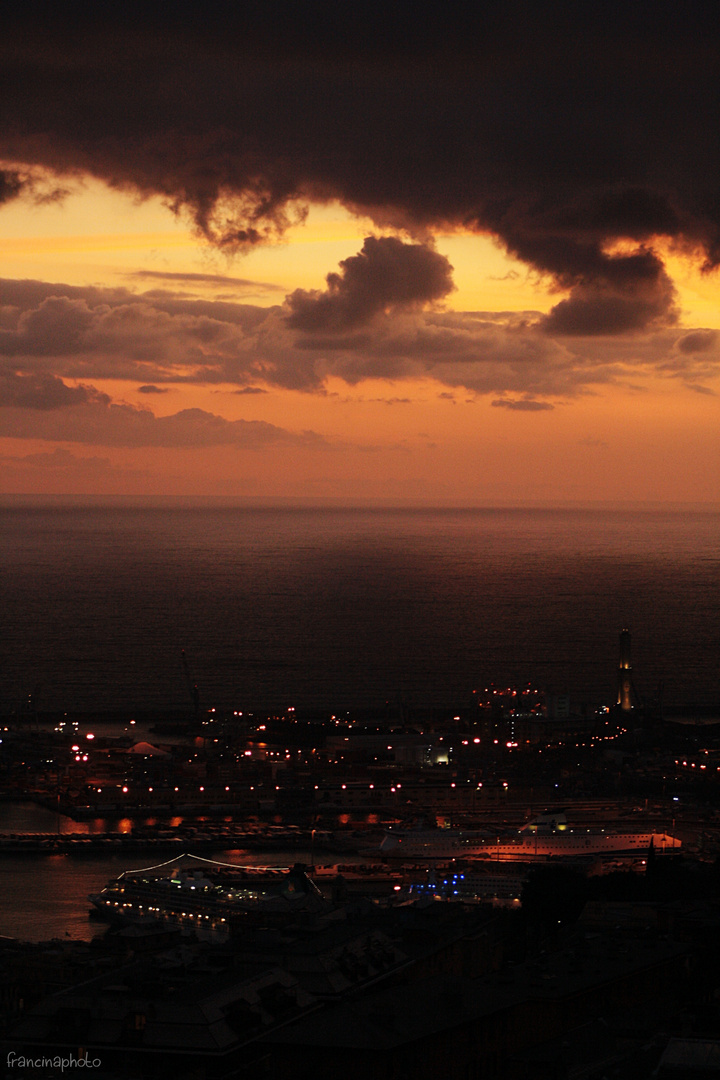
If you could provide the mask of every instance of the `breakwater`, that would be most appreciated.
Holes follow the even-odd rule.
[[[162,853],[169,852],[181,854],[188,849],[210,851],[237,849],[248,851],[261,851],[309,849],[314,845],[311,832],[290,826],[249,831],[227,827],[203,830],[187,827],[173,832],[161,830],[148,834],[108,832],[91,834],[83,833],[26,833],[0,834],[0,855],[41,854],[51,855],[60,854],[85,855],[148,851]],[[332,837],[327,836],[316,839],[317,846],[333,849]]]

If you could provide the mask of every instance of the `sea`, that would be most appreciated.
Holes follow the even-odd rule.
[[[531,683],[585,705],[611,703],[615,695],[619,632],[631,630],[633,675],[639,695],[673,704],[720,703],[720,512],[577,509],[438,509],[254,506],[207,502],[168,504],[3,499],[0,508],[0,715],[11,715],[28,706],[38,713],[189,709],[194,684],[203,706],[245,711],[293,708],[337,712],[343,709],[441,706],[487,686]]]
[[[578,708],[614,702],[620,630],[631,629],[634,681],[639,695],[679,708],[720,706],[720,513],[705,511],[422,509],[124,503],[6,499],[0,502],[0,714],[12,723],[59,712],[114,715],[123,730],[133,709],[143,713],[136,730],[148,730],[153,711],[190,713],[195,684],[203,707],[255,711],[295,708],[313,714],[366,709],[400,715],[403,708],[442,709],[472,700],[472,691],[490,685],[532,684],[569,697]],[[38,940],[93,937],[103,926],[88,919],[88,897],[121,871],[145,864],[137,855],[85,858],[24,855],[0,860],[0,935]],[[0,833],[87,829],[38,806],[0,803]],[[257,862],[249,853],[227,852],[230,861]]]

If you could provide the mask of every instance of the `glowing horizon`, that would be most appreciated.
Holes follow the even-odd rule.
[[[262,421],[290,431],[313,430],[328,445],[293,449],[292,476],[286,473],[287,451],[268,448],[243,452],[251,468],[238,469],[236,449],[116,448],[65,439],[3,438],[4,492],[91,492],[203,494],[210,460],[215,494],[257,495],[259,489],[278,496],[388,498],[467,503],[607,502],[618,496],[616,476],[630,462],[623,501],[714,503],[720,498],[713,473],[688,485],[695,453],[686,440],[715,439],[715,397],[690,390],[682,393],[683,420],[678,414],[678,382],[634,372],[635,387],[589,385],[578,397],[548,396],[552,409],[523,409],[523,394],[479,393],[430,378],[360,379],[355,385],[329,374],[317,394],[256,381],[255,392],[239,394],[232,383],[193,382],[184,369],[182,381],[163,383],[153,395],[139,390],[137,380],[92,377],[93,386],[112,400],[168,417],[184,409],[201,409],[227,420]],[[59,205],[3,210],[1,219],[11,233],[0,260],[1,276],[145,293],[160,289],[187,297],[276,307],[293,288],[318,289],[339,260],[354,255],[371,229],[338,206],[311,208],[307,222],[292,228],[283,244],[259,248],[230,260],[214,251],[159,202],[139,203],[94,182]],[[450,259],[456,289],[445,299],[444,311],[549,311],[559,295],[488,238],[460,234],[437,237],[436,250]],[[686,276],[679,286],[681,302],[701,286],[706,305],[720,325],[720,304],[711,305],[713,281],[699,274],[686,259],[675,261]],[[652,462],[653,445],[670,432],[678,441],[679,453],[657,473]],[[64,375],[66,385],[77,386],[87,380]],[[492,401],[505,401],[518,407],[492,408]]]

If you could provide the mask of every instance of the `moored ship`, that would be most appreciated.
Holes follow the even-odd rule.
[[[402,869],[389,867],[384,863],[363,864],[350,863],[346,864],[319,865],[314,867],[308,873],[317,884],[334,883],[340,878],[349,884],[366,886],[371,887],[376,886],[380,887],[402,885],[405,880],[405,874]]]
[[[467,832],[449,829],[390,829],[381,843],[381,852],[385,857],[408,859],[437,859],[478,858],[530,862],[552,858],[578,858],[593,856],[632,854],[652,850],[658,854],[680,851],[682,841],[664,831],[618,831],[608,828],[588,828],[570,827],[564,814],[543,814],[529,822],[523,828],[494,834],[487,831]]]
[[[257,917],[268,918],[281,917],[303,911],[321,911],[327,903],[318,889],[299,865],[292,868],[250,867],[214,862],[189,854],[157,866],[126,872],[110,882],[100,893],[89,896],[96,912],[112,920],[142,922],[168,919],[184,925],[207,928],[230,928],[232,923]]]

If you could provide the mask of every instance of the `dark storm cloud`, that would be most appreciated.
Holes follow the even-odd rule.
[[[0,205],[18,197],[26,186],[26,184],[20,174],[14,171],[0,169]]]
[[[710,267],[720,262],[720,152],[719,41],[706,20],[707,7],[688,0],[684,4],[518,5],[511,2],[419,15],[417,5],[299,5],[247,4],[206,8],[178,5],[173,20],[150,4],[128,18],[126,8],[99,6],[80,22],[59,4],[38,20],[32,5],[10,11],[0,45],[0,157],[61,174],[88,173],[128,192],[162,196],[175,211],[189,214],[208,240],[230,250],[274,238],[313,201],[336,199],[384,225],[422,236],[447,226],[491,232],[522,260],[572,293],[547,321],[554,334],[634,332],[674,318],[674,296],[651,244],[660,235],[697,249]],[[313,312],[342,321],[342,306],[330,290]],[[294,317],[310,320],[310,311],[297,297]],[[638,249],[612,253],[618,239]]]
[[[644,249],[631,255],[599,256],[574,251],[574,270],[560,271],[559,261],[554,268],[557,280],[571,286],[570,296],[556,305],[544,321],[544,330],[552,334],[586,335],[623,334],[660,325],[673,325],[677,320],[678,314],[675,303],[675,290],[659,258],[651,251]]]
[[[164,394],[170,392],[170,387],[159,387],[153,384],[145,384],[137,387],[137,392],[146,395],[155,395]]]
[[[0,168],[0,208],[4,204],[19,198],[28,198],[37,205],[61,201],[68,193],[68,189],[48,182],[47,176],[35,175],[31,172],[9,168]]]
[[[327,274],[327,290],[323,292],[298,289],[286,299],[290,312],[286,320],[290,328],[312,332],[343,332],[368,323],[380,311],[406,310],[442,299],[453,290],[452,267],[447,259],[424,244],[407,244],[394,237],[370,237],[365,238],[361,252],[340,262],[341,272]]]

